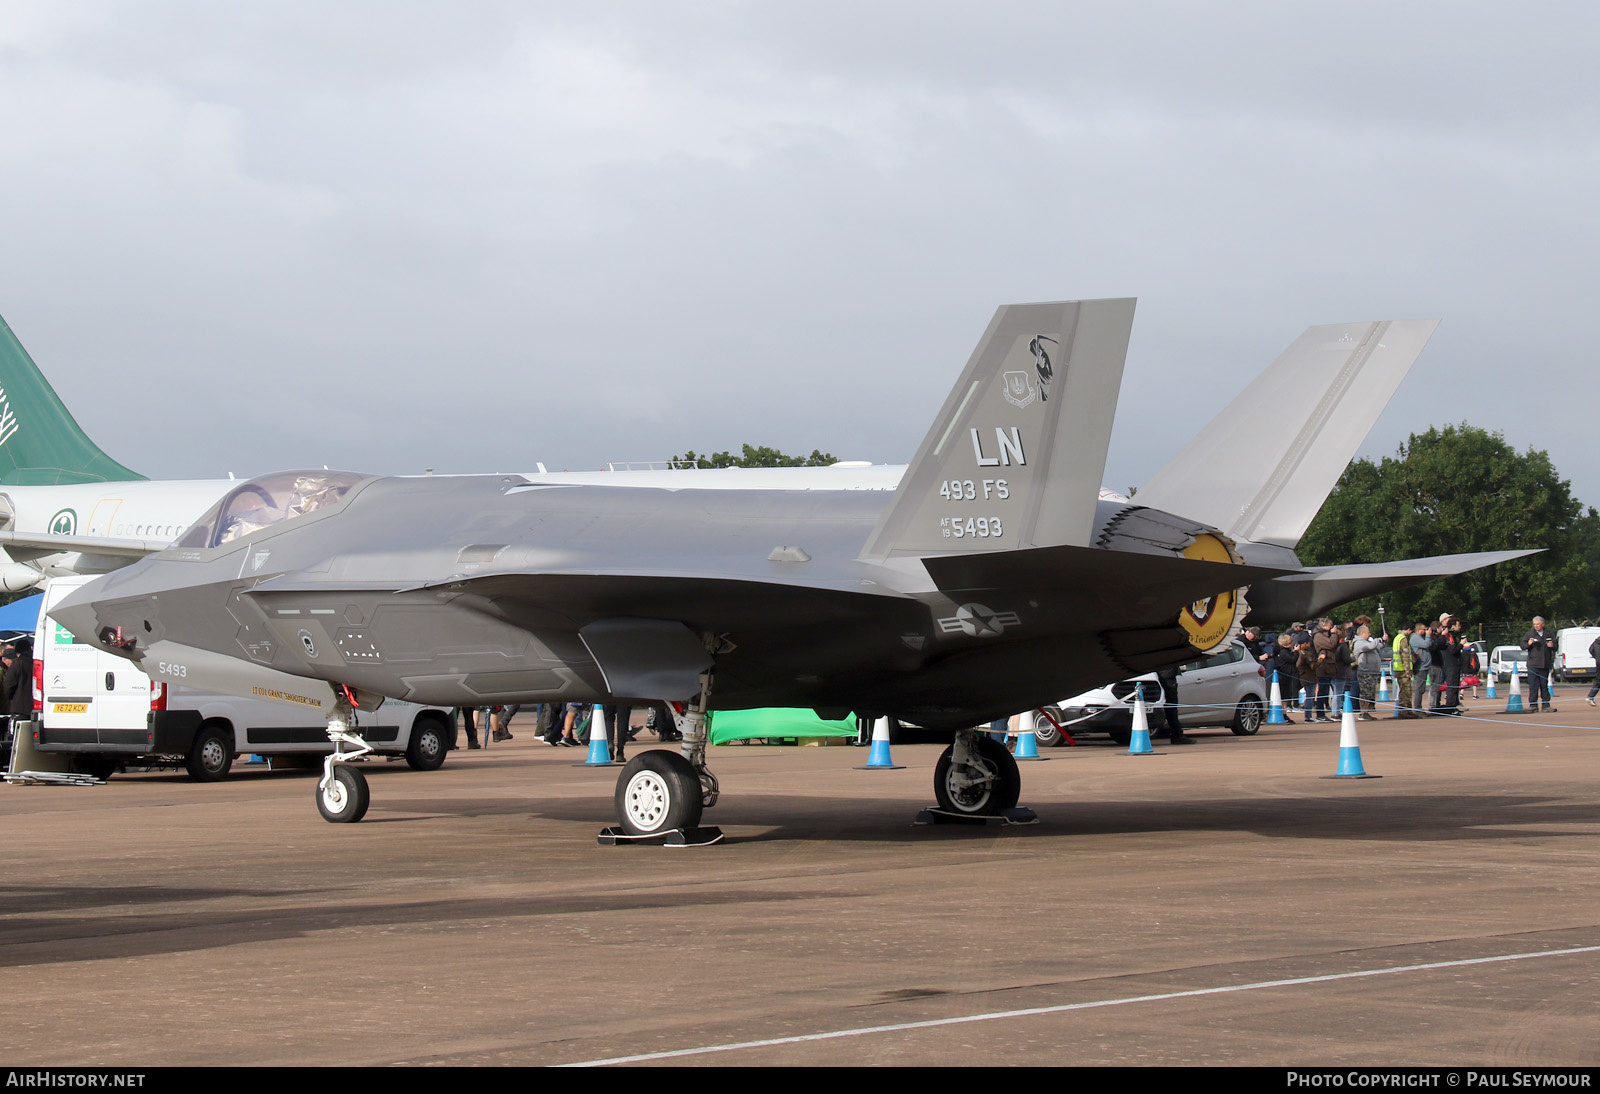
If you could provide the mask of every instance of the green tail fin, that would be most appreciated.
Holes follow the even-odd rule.
[[[101,451],[84,433],[2,317],[0,320],[0,485],[54,485],[85,482],[141,480],[145,477],[129,470]]]

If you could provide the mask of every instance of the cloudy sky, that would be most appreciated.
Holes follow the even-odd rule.
[[[393,473],[578,468],[754,443],[888,463],[908,460],[995,308],[1001,302],[1134,295],[1140,302],[1105,482],[1120,488],[1142,482],[1309,323],[1433,316],[1444,322],[1363,449],[1385,455],[1412,431],[1463,419],[1549,451],[1583,500],[1600,505],[1600,475],[1589,434],[1600,157],[1600,9],[1585,4],[1359,3],[663,3],[119,3],[10,0],[0,11],[0,310],[93,437],[123,462],[154,477],[206,477],[314,464]]]

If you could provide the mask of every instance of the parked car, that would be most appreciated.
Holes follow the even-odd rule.
[[[1489,668],[1500,682],[1508,682],[1511,676],[1513,663],[1517,666],[1518,675],[1525,680],[1527,676],[1527,651],[1517,646],[1502,645],[1495,647],[1490,656]]]
[[[1255,735],[1263,721],[1268,683],[1263,670],[1250,656],[1242,641],[1235,640],[1229,646],[1178,667],[1179,723],[1184,729],[1227,725],[1238,735]],[[1085,692],[1062,701],[1049,712],[1066,725],[1067,733],[1104,732],[1121,745],[1131,738],[1133,693],[1142,685],[1147,706],[1154,712],[1166,699],[1155,674],[1147,674]],[[1039,745],[1063,744],[1060,735],[1045,717],[1034,715]]]

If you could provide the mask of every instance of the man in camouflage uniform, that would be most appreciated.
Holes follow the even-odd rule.
[[[1399,717],[1419,717],[1418,713],[1410,709],[1413,676],[1415,663],[1414,656],[1409,644],[1410,632],[1402,627],[1393,642],[1393,656],[1392,667],[1395,678],[1400,710]]]

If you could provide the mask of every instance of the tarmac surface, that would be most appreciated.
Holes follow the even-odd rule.
[[[712,751],[724,798],[705,818],[728,836],[714,848],[598,847],[618,769],[583,769],[581,750],[551,748],[527,734],[484,751],[455,753],[438,773],[367,762],[374,804],[360,825],[328,825],[315,812],[311,774],[238,767],[227,782],[200,785],[172,772],[117,776],[105,787],[0,787],[6,844],[0,903],[0,991],[8,1003],[0,1054],[4,1065],[560,1064],[664,1053],[677,1064],[901,1064],[1592,1065],[1600,1063],[1600,811],[1600,714],[1567,689],[1555,714],[1359,723],[1368,781],[1336,780],[1338,725],[1266,727],[1253,739],[1201,730],[1199,745],[1134,759],[1099,736],[1023,766],[1023,800],[1041,819],[1027,828],[911,827],[915,811],[929,803],[937,746],[895,746],[900,771],[857,771],[863,748],[728,746]],[[1476,702],[1474,717],[1505,704]]]

